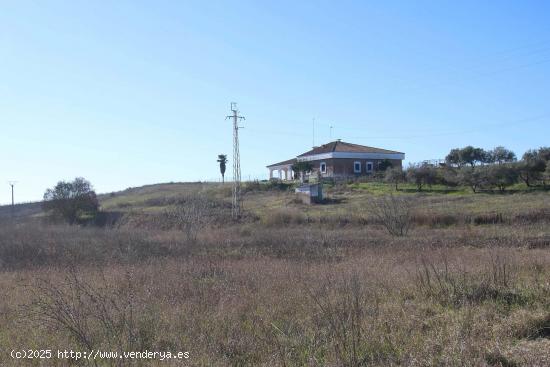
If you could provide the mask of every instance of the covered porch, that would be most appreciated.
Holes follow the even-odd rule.
[[[266,166],[269,170],[269,180],[273,179],[278,180],[285,181],[294,180],[294,173],[292,167],[296,162],[296,158]]]

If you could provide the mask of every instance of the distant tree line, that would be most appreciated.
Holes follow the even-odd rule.
[[[504,147],[500,146],[488,151],[478,147],[468,146],[463,148],[452,149],[446,157],[445,163],[438,165],[423,163],[410,165],[405,171],[399,168],[388,168],[385,173],[385,181],[394,185],[397,191],[399,183],[411,183],[416,185],[418,191],[422,191],[425,187],[440,184],[451,187],[462,186],[468,186],[474,193],[484,190],[496,190],[503,192],[509,187],[522,181],[528,187],[542,186],[546,188],[550,181],[550,147],[545,147],[529,150],[523,154],[521,160],[517,160],[516,154]]]

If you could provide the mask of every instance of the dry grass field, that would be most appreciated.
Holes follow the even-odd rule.
[[[414,193],[404,190],[391,196],[406,201],[409,231],[401,237],[389,234],[377,203],[388,195],[392,188],[379,184],[362,184],[327,187],[328,203],[314,206],[300,205],[285,187],[248,186],[245,191],[245,217],[238,224],[228,219],[230,187],[210,184],[164,184],[101,196],[102,226],[71,227],[47,222],[41,215],[0,223],[0,288],[3,296],[0,300],[0,365],[58,366],[77,365],[310,366],[550,366],[550,194],[544,191],[503,194],[471,194],[466,191]],[[189,351],[190,359],[182,361],[92,360],[47,360],[31,359],[15,361],[8,354],[13,348],[140,351]]]

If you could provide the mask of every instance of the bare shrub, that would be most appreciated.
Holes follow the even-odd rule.
[[[131,277],[127,274],[125,281],[118,287],[109,286],[104,277],[99,284],[95,282],[91,283],[82,279],[77,275],[75,270],[71,270],[62,282],[56,282],[50,279],[38,279],[32,289],[35,298],[26,309],[26,316],[54,332],[66,333],[80,346],[90,350],[102,347],[123,350],[138,350],[151,347],[154,334],[151,322],[146,326],[145,318],[141,317],[137,307],[140,301],[136,300],[134,287]]]
[[[445,306],[453,306],[457,307],[467,304],[476,305],[489,300],[509,305],[525,303],[525,297],[513,288],[514,277],[507,259],[498,255],[491,259],[491,263],[482,271],[478,273],[471,273],[463,269],[457,270],[451,268],[446,257],[443,258],[443,266],[437,266],[430,260],[422,258],[420,267],[417,273],[417,286],[421,293]]]
[[[321,286],[314,291],[308,291],[319,312],[315,316],[317,327],[328,331],[329,345],[333,348],[334,354],[340,363],[337,365],[352,366],[377,365],[381,363],[386,365],[395,363],[398,359],[398,352],[390,340],[380,335],[376,335],[374,321],[379,314],[379,297],[374,290],[368,287],[358,273],[353,273],[345,276],[340,280],[327,278]]]
[[[394,236],[403,236],[407,235],[413,224],[413,206],[410,198],[390,194],[380,197],[372,198],[370,208],[372,214],[380,224],[384,226],[388,233]]]
[[[216,209],[216,205],[205,196],[200,195],[198,196],[190,196],[181,201],[166,213],[169,218],[174,221],[175,226],[183,231],[189,241],[196,241],[198,233],[212,223],[214,217],[213,213]]]

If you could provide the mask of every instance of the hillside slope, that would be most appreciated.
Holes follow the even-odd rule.
[[[409,197],[413,200],[415,213],[430,220],[447,220],[453,223],[461,221],[469,217],[485,217],[489,218],[497,217],[501,219],[520,218],[535,220],[539,217],[550,216],[550,192],[520,190],[503,194],[497,193],[480,193],[474,194],[464,189],[449,190],[443,187],[436,187],[419,193],[406,185],[396,192],[391,185],[372,182],[356,184],[325,185],[324,190],[327,201],[321,205],[305,205],[297,201],[291,186],[267,183],[248,183],[243,186],[243,207],[247,214],[261,221],[268,221],[275,216],[284,216],[283,220],[341,222],[347,223],[360,222],[368,213],[374,198],[384,194],[390,194]],[[231,202],[232,187],[230,183],[224,185],[217,183],[163,183],[126,189],[122,191],[99,195],[101,210],[107,214],[112,213],[118,218],[127,215],[148,215],[148,218],[164,213],[179,205],[183,205],[192,198],[202,197],[217,208],[227,208]],[[42,214],[40,203],[16,204],[14,214],[16,218],[35,217]],[[11,206],[0,206],[0,219],[11,218]]]

